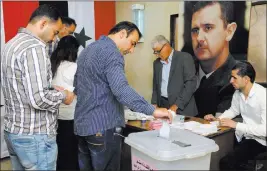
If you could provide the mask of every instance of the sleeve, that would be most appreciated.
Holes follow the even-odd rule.
[[[64,68],[64,71],[62,71],[63,78],[64,82],[69,86],[65,87],[66,89],[72,92],[74,91],[74,77],[77,69],[77,65],[76,63],[72,63],[68,68]]]
[[[26,88],[26,92],[28,92],[28,98],[30,103],[33,107],[34,108],[41,110],[49,110],[53,111],[58,109],[58,105],[60,104],[65,97],[65,95],[63,92],[59,92],[55,90],[50,90],[51,83],[49,82],[47,74],[52,73],[47,70],[51,69],[47,67],[47,62],[49,62],[49,60],[47,60],[45,48],[39,47],[35,47],[27,50],[24,54],[23,66],[25,70],[25,79],[23,83]]]
[[[265,93],[261,93],[263,94],[260,98],[260,106],[261,108],[260,113],[260,117],[261,119],[260,124],[250,125],[252,124],[241,123],[237,123],[236,130],[240,131],[246,134],[262,137],[266,137],[266,90]]]
[[[115,96],[119,102],[125,105],[129,108],[137,112],[139,112],[144,113],[148,115],[152,115],[155,109],[155,107],[154,106],[150,104],[133,89],[130,87],[124,73],[124,66],[122,56],[117,56],[119,55],[115,52],[111,54],[106,58],[105,73],[107,79],[112,92]]]
[[[239,93],[240,92],[236,91],[233,96],[232,102],[231,103],[231,107],[227,110],[220,116],[219,115],[219,119],[226,118],[232,119],[233,118],[240,114],[239,99],[240,98]]]
[[[192,97],[194,92],[195,92],[197,82],[195,66],[193,58],[190,54],[186,54],[184,57],[183,71],[184,77],[183,75],[184,81],[184,86],[181,92],[176,100],[176,104],[182,111],[186,107]]]
[[[158,106],[157,102],[157,98],[158,92],[157,87],[156,83],[157,85],[156,72],[156,68],[155,70],[156,66],[156,60],[153,64],[153,89],[151,101],[152,104],[157,104]]]

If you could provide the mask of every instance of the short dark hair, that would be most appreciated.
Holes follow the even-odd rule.
[[[249,77],[251,82],[253,83],[255,81],[256,73],[254,68],[249,62],[245,61],[238,61],[234,67],[233,66],[232,70],[238,70],[237,76],[238,75],[242,77],[247,76]]]
[[[136,30],[137,31],[139,35],[139,40],[142,36],[142,35],[140,31],[137,26],[133,23],[128,21],[123,21],[121,22],[120,22],[113,27],[109,32],[108,34],[110,35],[113,34],[117,33],[124,29],[125,29],[127,33],[127,37],[134,31]]]
[[[65,37],[61,38],[56,49],[53,52],[51,56],[51,62],[52,76],[54,77],[61,62],[64,61],[76,62],[77,58],[78,49],[80,45],[75,37],[69,35],[67,36],[63,36]]]
[[[40,5],[32,14],[30,18],[30,21],[28,22],[32,22],[34,20],[38,19],[42,17],[46,17],[52,20],[52,21],[56,21],[61,18],[60,12],[53,6],[46,4],[42,5]]]
[[[68,25],[69,26],[73,24],[73,26],[74,24],[76,28],[77,25],[74,19],[73,19],[69,17],[62,17],[62,23]]]
[[[221,17],[224,23],[225,28],[227,25],[228,24],[234,22],[234,6],[233,2],[227,1],[199,1],[197,2],[196,2],[193,8],[193,14],[198,11],[202,9],[207,6],[218,4],[220,5],[221,13]]]

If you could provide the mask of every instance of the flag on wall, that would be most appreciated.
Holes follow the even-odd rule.
[[[74,18],[77,24],[76,30],[74,34],[75,36],[78,40],[80,44],[84,47],[95,40],[95,26],[94,7],[94,2],[92,1],[89,2],[85,1],[79,1],[81,2],[73,1],[68,1],[68,3],[69,17]],[[90,9],[92,10],[87,10]]]
[[[71,17],[72,18],[76,20],[77,26],[74,35],[77,39],[81,46],[80,48],[83,48],[92,42],[95,41],[95,27],[94,6],[94,1],[77,1],[79,2],[73,1],[40,1],[39,4],[41,5],[45,4],[49,4],[54,6],[60,11],[63,16]]]
[[[10,40],[17,32],[18,28],[26,26],[31,15],[34,10],[40,5],[45,4],[49,4],[53,5],[60,11],[63,16],[67,16],[72,18],[77,22],[77,27],[74,34],[82,45],[85,46],[98,39],[100,35],[107,35],[109,30],[115,25],[116,16],[115,15],[115,1],[4,1],[3,4],[5,30],[9,30],[5,33],[6,37],[6,41]]]

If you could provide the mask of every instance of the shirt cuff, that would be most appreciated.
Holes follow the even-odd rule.
[[[184,110],[184,104],[182,100],[179,100],[176,102],[177,108],[178,106],[177,110],[180,109],[180,110]]]
[[[66,98],[66,92],[64,90],[59,92],[63,93],[62,94],[62,102],[64,102]]]
[[[153,115],[154,112],[156,108],[154,107],[156,106],[154,106],[150,104],[149,104],[145,112],[145,114],[149,115]]]
[[[224,113],[222,114],[218,117],[219,119],[228,118],[224,116]]]
[[[238,122],[236,126],[236,130],[241,132],[245,133],[246,127],[246,125],[242,123]]]

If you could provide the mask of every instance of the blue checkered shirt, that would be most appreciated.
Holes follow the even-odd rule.
[[[74,82],[75,92],[77,95],[77,101],[74,118],[74,133],[80,136],[86,136],[96,134],[97,132],[113,128],[117,126],[125,126],[124,111],[124,105],[135,111],[151,115],[155,110],[154,106],[150,104],[133,89],[129,85],[124,73],[124,58],[119,51],[115,43],[109,38],[103,35],[99,40],[92,43],[83,50],[78,58],[77,66],[77,70]]]

